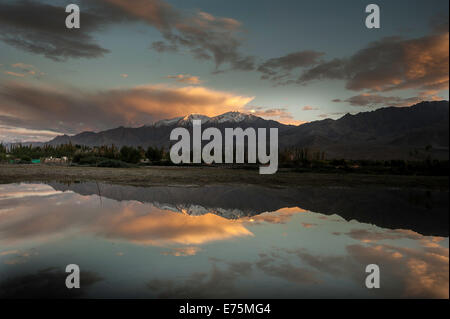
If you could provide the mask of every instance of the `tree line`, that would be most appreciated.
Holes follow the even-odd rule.
[[[91,147],[82,145],[74,145],[70,144],[36,146],[16,144],[7,149],[5,145],[0,144],[0,160],[4,161],[8,159],[13,160],[17,159],[23,162],[30,162],[34,159],[40,159],[52,157],[57,158],[67,157],[72,163],[89,164],[98,164],[106,160],[115,161],[119,161],[131,164],[136,164],[145,159],[154,162],[159,162],[165,159],[168,159],[168,155],[165,149],[151,146],[146,149],[141,147],[125,146],[119,148],[113,145],[109,146],[108,145]]]
[[[162,147],[149,147],[145,149],[141,147],[126,146],[118,147],[111,145],[90,147],[82,145],[74,145],[70,144],[36,146],[16,144],[8,148],[0,143],[0,162],[7,162],[12,160],[21,163],[31,163],[31,159],[40,159],[52,157],[56,158],[67,157],[72,165],[83,165],[103,167],[132,167],[138,165],[173,165],[170,159],[169,150]],[[327,159],[325,152],[301,147],[287,147],[279,151],[279,168],[288,168],[300,172],[349,172],[373,174],[429,175],[449,175],[449,160],[444,161],[428,158],[421,160],[362,160],[340,159]],[[256,169],[258,164],[233,164],[233,166],[247,168]],[[231,164],[222,164],[226,167]]]

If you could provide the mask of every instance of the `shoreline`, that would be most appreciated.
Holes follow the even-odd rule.
[[[257,170],[209,167],[173,167],[152,166],[133,168],[111,168],[63,166],[39,164],[0,164],[0,184],[26,182],[48,182],[52,181],[65,182],[78,182],[93,181],[134,186],[196,186],[220,184],[243,184],[258,185],[268,187],[303,187],[307,186],[314,187],[384,187],[432,189],[449,191],[449,176],[374,175],[348,173],[343,174],[333,173],[316,173],[312,172],[304,173],[282,170],[273,175],[260,175]]]

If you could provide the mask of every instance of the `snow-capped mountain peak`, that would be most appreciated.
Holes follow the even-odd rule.
[[[209,122],[212,119],[209,117],[204,115],[198,114],[192,114],[188,116],[185,116],[182,121],[183,124],[188,123],[192,123],[194,119],[195,120],[201,120],[202,124]]]
[[[164,126],[168,126],[176,124],[181,120],[185,118],[182,116],[183,117],[178,117],[170,119],[166,119],[155,122],[154,125],[156,127]]]
[[[257,117],[253,115],[239,112],[228,112],[221,115],[219,115],[213,118],[213,119],[219,123],[230,122],[234,122],[234,123],[246,121],[252,121],[256,119],[257,119]]]
[[[191,114],[187,116],[157,121],[154,125],[156,127],[162,126],[183,125],[191,124],[195,120],[201,120],[202,124],[209,123],[233,123],[248,122],[252,122],[260,118],[251,114],[247,114],[235,111],[231,111],[214,117],[209,117],[205,115],[197,114]]]

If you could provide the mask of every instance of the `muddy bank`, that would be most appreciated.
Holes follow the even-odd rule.
[[[448,190],[449,180],[448,176],[408,176],[386,175],[344,174],[300,173],[287,170],[281,170],[273,175],[260,175],[257,170],[234,169],[201,167],[158,167],[116,168],[77,167],[42,165],[24,165],[2,164],[0,168],[0,183],[33,182],[40,181],[44,182],[57,181],[62,182],[85,181],[93,181],[117,184],[139,186],[159,186],[178,185],[182,186],[191,185],[198,186],[220,184],[242,184],[261,185],[269,187],[295,187],[302,186],[365,187],[370,186],[433,189],[439,189]]]

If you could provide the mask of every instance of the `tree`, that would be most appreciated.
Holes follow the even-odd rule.
[[[161,147],[160,151],[158,148],[149,146],[145,154],[146,156],[146,157],[152,161],[159,161],[162,159],[163,155],[163,150]]]
[[[140,152],[136,148],[127,146],[123,146],[120,151],[120,156],[122,161],[130,163],[138,163],[141,158],[141,156]]]

